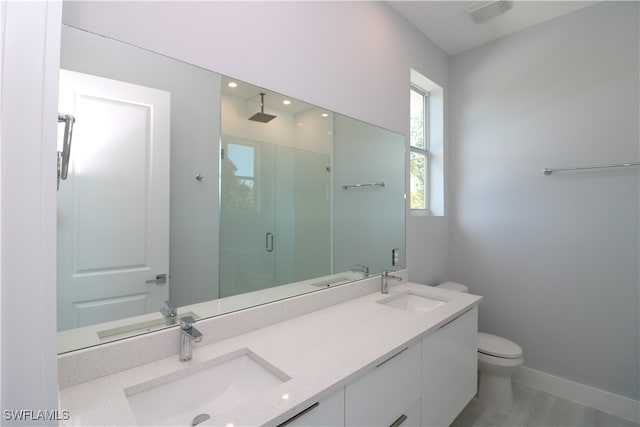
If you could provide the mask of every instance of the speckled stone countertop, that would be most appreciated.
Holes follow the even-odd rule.
[[[177,355],[66,388],[60,390],[60,408],[70,411],[71,418],[62,424],[68,426],[86,426],[93,425],[126,426],[138,425],[124,390],[169,374],[180,375],[180,371],[190,372],[208,361],[236,352],[251,351],[291,378],[273,387],[258,397],[230,410],[212,415],[202,426],[244,426],[277,425],[319,400],[323,399],[374,367],[398,350],[416,342],[431,331],[480,302],[481,297],[412,283],[405,283],[390,287],[389,295],[376,292],[205,346],[194,345],[192,361],[184,363],[179,361]],[[402,310],[375,303],[389,296],[409,291],[445,300],[446,304],[426,313],[419,313]],[[195,394],[206,390],[194,390]]]

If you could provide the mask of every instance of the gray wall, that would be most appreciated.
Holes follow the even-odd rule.
[[[72,70],[169,91],[171,95],[171,128],[170,243],[170,301],[177,306],[181,306],[218,298],[218,153],[220,126],[220,75],[173,59],[69,27],[62,28],[61,68]],[[199,183],[194,177],[200,173],[206,178]]]
[[[525,366],[639,400],[639,223],[639,181],[637,168],[542,175],[542,168],[639,161],[639,2],[604,2],[456,56],[452,59],[452,207],[450,260],[452,279],[468,284],[472,292],[485,296],[480,312],[480,329],[513,339],[524,348]]]
[[[63,22],[153,50],[320,106],[407,135],[409,131],[409,74],[412,67],[448,91],[449,57],[422,34],[382,2],[139,2],[68,2],[64,5]],[[447,218],[412,218],[408,221],[407,264],[413,281],[432,283],[446,279]]]

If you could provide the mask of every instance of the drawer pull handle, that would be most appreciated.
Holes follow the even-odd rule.
[[[472,310],[475,306],[466,310],[458,315],[452,319],[451,319],[445,323],[438,327],[438,329],[441,329],[445,327],[461,317]]]
[[[377,365],[376,364],[376,368],[381,366],[397,356],[407,350],[408,350],[408,347],[406,347],[400,351],[382,362]]]
[[[319,406],[319,402],[317,402],[312,405],[293,416],[277,426],[278,427],[284,427],[303,415]]]
[[[407,416],[403,414],[394,422],[389,426],[392,427],[396,427],[400,426],[403,422],[407,420]]]

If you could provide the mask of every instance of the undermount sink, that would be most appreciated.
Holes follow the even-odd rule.
[[[128,388],[124,390],[135,417],[140,425],[167,426],[191,426],[207,420],[211,416],[248,402],[274,387],[291,378],[248,349],[243,349],[226,355]]]
[[[445,304],[447,301],[437,298],[417,293],[411,291],[408,291],[377,301],[378,303],[401,310],[425,313],[433,310]]]

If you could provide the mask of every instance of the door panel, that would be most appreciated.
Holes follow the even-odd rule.
[[[144,313],[147,298],[147,294],[138,294],[112,298],[104,298],[96,301],[80,302],[74,303],[74,324],[80,327],[110,321],[116,314],[120,318],[130,317],[132,313]]]
[[[271,145],[228,137],[223,137],[223,149],[225,154],[222,160],[221,189],[220,246],[220,298],[272,287],[274,283],[275,267],[275,255],[278,244],[278,236],[274,229],[274,150]]]
[[[68,179],[61,182],[58,198],[58,328],[63,330],[156,311],[168,296],[169,283],[148,283],[156,274],[169,273],[169,194],[170,94],[165,91],[61,69],[59,109],[61,113],[74,115],[76,119],[73,136]]]

